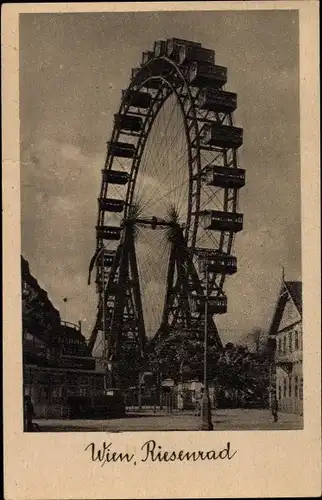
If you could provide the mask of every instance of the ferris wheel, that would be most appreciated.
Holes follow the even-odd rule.
[[[96,252],[91,262],[90,271],[96,266],[96,281],[98,296],[97,319],[89,343],[93,350],[99,334],[103,335],[108,359],[118,359],[123,346],[135,346],[143,357],[146,344],[152,337],[155,341],[172,330],[201,332],[204,318],[204,302],[206,293],[214,341],[220,346],[220,339],[212,317],[227,312],[227,298],[224,291],[225,277],[237,272],[237,261],[233,253],[234,236],[243,229],[243,217],[238,208],[238,193],[245,183],[245,170],[238,167],[237,151],[243,141],[243,129],[234,126],[233,113],[237,107],[237,94],[225,90],[227,79],[227,68],[215,64],[215,53],[198,43],[174,38],[155,42],[152,51],[143,52],[141,64],[132,70],[128,88],[122,92],[120,107],[114,118],[114,125],[108,148],[98,201],[98,215],[96,227]],[[205,277],[207,273],[207,289],[205,293]]]

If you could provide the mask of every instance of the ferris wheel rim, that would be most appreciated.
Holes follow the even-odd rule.
[[[102,326],[105,300],[107,300],[109,328],[115,323],[115,303],[125,318],[132,314],[135,321],[135,335],[144,336],[144,323],[142,331],[139,316],[122,306],[123,289],[119,284],[119,292],[114,290],[114,279],[120,280],[121,265],[134,266],[136,262],[134,240],[135,235],[131,236],[134,258],[130,261],[128,256],[121,259],[120,252],[126,245],[129,209],[133,204],[137,179],[145,149],[148,145],[149,136],[156,119],[168,100],[174,94],[185,126],[185,135],[189,153],[186,169],[189,176],[189,201],[187,209],[190,218],[185,229],[185,236],[181,254],[191,288],[186,298],[184,293],[178,300],[189,300],[187,307],[166,297],[164,304],[168,307],[166,323],[160,324],[171,328],[175,321],[182,322],[182,311],[199,314],[201,309],[190,311],[190,298],[197,301],[200,307],[199,294],[203,295],[202,279],[197,273],[197,265],[200,258],[199,250],[209,250],[211,255],[219,254],[220,268],[212,271],[215,277],[211,287],[212,298],[217,296],[219,309],[222,297],[227,302],[223,287],[226,276],[237,271],[236,258],[231,253],[235,234],[242,229],[244,215],[238,213],[238,191],[245,183],[245,170],[238,170],[237,148],[242,144],[242,130],[233,126],[233,112],[237,106],[236,93],[226,92],[227,68],[216,65],[214,50],[203,48],[200,43],[177,39],[155,41],[153,50],[143,53],[141,65],[132,69],[131,81],[123,93],[111,134],[102,179],[96,230],[97,253],[101,248],[103,259],[96,259],[97,271],[96,280],[99,296],[98,313],[91,343]],[[138,287],[130,291],[132,303],[128,307],[134,307],[133,297],[139,312],[143,313],[140,287],[141,278],[133,267],[131,276],[138,276],[131,284],[138,282]],[[114,157],[132,158],[131,163],[124,162],[131,181],[124,181],[124,175],[119,168],[114,169]],[[125,128],[122,116],[138,115],[139,126]],[[118,202],[123,206],[123,210],[111,210],[111,202]],[[135,151],[131,157],[121,152],[122,145],[125,149]],[[119,223],[120,214],[110,216],[112,211],[123,212],[123,222]],[[121,191],[122,200],[112,199],[113,193]],[[182,268],[180,259],[176,256],[176,273]],[[227,304],[220,310],[216,309],[214,314],[227,312]],[[114,188],[110,190],[110,184],[124,185],[122,189]],[[208,136],[201,135],[208,121]],[[218,101],[213,100],[213,90],[218,91]],[[132,91],[135,98],[132,105],[128,98]],[[200,237],[203,233],[206,239],[202,248]],[[144,116],[149,128],[141,127]],[[143,88],[149,99],[141,99]],[[126,135],[136,136],[135,140],[127,139]],[[109,260],[105,266],[105,249]],[[180,57],[176,51],[181,42]],[[109,244],[107,240],[113,240],[112,251]],[[234,270],[228,269],[227,265],[235,265]],[[179,289],[173,289],[173,293],[179,295]],[[177,242],[171,247],[176,251]],[[194,139],[189,135],[194,130]],[[174,270],[171,279],[174,285]],[[103,332],[107,331],[105,327],[103,319]],[[207,176],[210,168],[212,177]],[[210,103],[207,97],[210,90]],[[220,183],[219,175],[224,176]],[[196,316],[192,314],[191,319],[195,320]],[[184,252],[192,248],[193,252]],[[111,338],[110,342],[117,342]]]
[[[188,246],[193,249],[196,247],[197,234],[199,223],[200,194],[202,182],[200,173],[201,169],[201,155],[199,126],[194,99],[190,88],[193,87],[187,79],[176,62],[163,55],[158,57],[154,57],[145,64],[141,65],[138,72],[129,84],[124,93],[118,111],[119,115],[122,111],[125,114],[129,112],[131,105],[129,101],[127,103],[127,95],[133,90],[139,90],[145,87],[147,82],[151,80],[158,80],[172,90],[162,98],[152,118],[149,130],[146,134],[140,133],[140,140],[143,136],[143,142],[136,172],[140,170],[140,164],[151,129],[156,118],[167,100],[171,95],[175,94],[179,104],[186,131],[188,118],[181,100],[181,93],[177,92],[177,88],[186,89],[190,105],[191,116],[188,117],[193,123],[193,128],[195,131],[195,156],[198,173],[198,175],[192,176],[191,167],[191,159],[188,165],[189,173],[189,194],[188,215],[190,219],[185,230],[185,238]],[[161,61],[167,64],[181,80],[182,85],[173,86],[171,82],[168,78],[169,74],[165,76],[161,74],[149,76],[138,84],[140,74],[148,67],[157,61]],[[226,248],[226,253],[229,254],[233,244],[235,234],[233,230],[228,233],[221,232],[217,250],[222,251],[224,237],[227,241]],[[129,188],[127,189],[125,201],[125,218],[132,203],[135,190],[135,181],[131,192],[130,188],[131,182],[129,182]],[[192,185],[194,181],[197,187],[196,192],[196,206],[193,213],[191,209],[191,201]],[[114,123],[110,141],[117,140],[121,134],[121,130]],[[108,154],[104,169],[112,170],[114,160],[113,156]],[[234,193],[232,213],[236,211],[238,196],[237,188]],[[186,138],[189,145],[189,153],[191,158],[191,143],[189,134],[186,133]],[[99,210],[98,219],[98,224],[104,219],[104,213]],[[220,289],[222,288],[226,274],[222,273],[220,281]],[[224,206],[227,206],[228,195],[225,189],[224,202]],[[193,230],[191,238],[189,243],[189,229],[193,224]],[[134,160],[131,166],[131,178],[132,180],[134,169]],[[105,244],[97,238],[97,247],[101,246]],[[154,97],[158,95],[162,89],[161,85]],[[149,110],[153,107],[154,101],[152,100]],[[103,187],[103,182],[101,188],[101,194]],[[104,189],[107,190],[107,184]],[[147,93],[151,94],[148,89]]]

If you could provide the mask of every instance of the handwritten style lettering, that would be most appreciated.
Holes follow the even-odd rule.
[[[141,448],[144,454],[143,458],[140,458],[142,462],[152,461],[153,462],[163,462],[186,461],[209,460],[226,459],[231,460],[236,455],[237,451],[232,452],[230,442],[227,443],[226,447],[218,451],[213,450],[205,451],[197,450],[199,451],[186,451],[182,450],[178,451],[164,451],[161,446],[157,445],[156,441],[150,440],[145,442]]]
[[[134,454],[125,453],[113,452],[111,450],[112,443],[107,444],[104,441],[101,448],[97,448],[93,442],[86,446],[85,451],[90,450],[91,452],[91,458],[93,462],[99,461],[102,467],[105,463],[116,462],[125,462],[130,463],[134,458]]]
[[[200,450],[191,451],[183,450],[166,450],[155,441],[152,439],[145,442],[141,447],[141,462],[176,462],[174,461],[188,462],[222,460],[231,460],[236,454],[238,452],[231,449],[231,443],[227,442],[226,446],[221,449]],[[101,446],[98,446],[93,442],[89,444],[85,447],[85,451],[89,450],[91,454],[91,460],[98,463],[102,466],[107,463],[128,463],[137,464],[134,454],[124,453],[114,451],[111,449],[112,443],[107,444],[104,440]]]

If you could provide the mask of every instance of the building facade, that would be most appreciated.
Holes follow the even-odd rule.
[[[297,281],[285,281],[283,280],[270,330],[269,336],[274,339],[275,351],[271,371],[271,382],[273,393],[277,398],[279,411],[299,414],[303,414],[303,342],[302,319],[302,283]]]
[[[104,394],[104,373],[96,369],[96,360],[92,357],[85,338],[81,332],[81,326],[61,321],[59,312],[53,305],[49,299],[46,291],[42,289],[35,278],[31,275],[28,262],[21,256],[22,304],[22,334],[23,356],[23,393],[31,397],[36,418],[68,418],[69,414],[68,397],[73,396],[81,396],[90,397]]]

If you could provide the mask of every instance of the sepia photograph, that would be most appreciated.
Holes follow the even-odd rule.
[[[19,91],[21,215],[21,287],[23,384],[23,428],[24,432],[303,430],[303,339],[302,322],[299,19],[298,10],[227,11],[22,13],[19,18]]]
[[[2,10],[3,343],[4,493],[6,500],[213,498],[252,498],[319,497],[321,490],[321,313],[319,110],[318,4],[315,0],[260,2],[107,2],[6,4]]]

